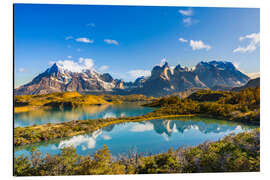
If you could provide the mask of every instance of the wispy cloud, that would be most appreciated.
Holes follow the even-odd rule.
[[[110,44],[119,45],[118,41],[110,39],[104,39],[104,42],[107,42],[105,43]]]
[[[67,56],[68,59],[71,59],[73,57],[71,56]]]
[[[178,12],[183,16],[184,16],[182,20],[183,24],[187,27],[197,23],[199,22],[199,20],[191,17],[189,17],[194,15],[194,10],[191,8],[187,8],[189,9],[180,9]]]
[[[260,77],[260,72],[257,72],[253,73],[245,73],[252,79],[254,79]]]
[[[193,51],[194,49],[194,51],[197,50],[206,49],[207,51],[211,49],[212,47],[211,46],[206,44],[202,41],[201,40],[197,41],[193,40],[190,40],[190,45]]]
[[[188,8],[188,9],[183,10],[185,9],[180,9],[178,12],[184,16],[192,16],[194,13],[192,8]]]
[[[181,42],[185,43],[189,41],[185,39],[180,37],[178,40]]]
[[[131,129],[132,132],[139,132],[150,131],[154,129],[153,124],[149,123],[144,123],[146,124],[138,124],[134,125]]]
[[[200,21],[199,20],[189,17],[185,18],[183,18],[183,21],[184,25],[188,27],[189,26],[194,25],[192,24],[196,24]]]
[[[109,66],[105,65],[101,66],[101,68],[100,66],[99,71],[103,72],[109,69]]]
[[[207,51],[211,49],[212,47],[209,45],[204,43],[202,40],[187,40],[181,37],[178,39],[180,42],[187,43],[189,41],[189,45],[192,49],[192,50],[196,51],[194,50],[200,50],[205,49]]]
[[[73,36],[68,36],[64,39],[67,40],[73,39]]]
[[[139,78],[137,77],[146,76],[144,77],[149,76],[151,75],[151,71],[147,70],[142,70],[138,69],[136,70],[132,70],[127,73],[134,78]]]
[[[82,38],[77,38],[76,40],[77,42],[88,43],[92,43],[95,41],[90,39],[89,39],[85,37],[80,37]]]
[[[248,45],[243,47],[244,46],[239,46],[239,47],[233,50],[233,52],[238,52],[242,53],[251,52],[255,51],[260,44],[260,33],[254,33],[244,36],[240,37],[239,40],[240,41],[242,41],[246,39],[249,40],[249,44]]]
[[[90,58],[84,58],[80,57],[78,61],[78,62],[71,60],[65,60],[51,61],[50,60],[49,65],[51,65],[55,63],[61,68],[67,70],[71,71],[72,72],[82,72],[84,70],[90,69],[90,70],[94,69],[94,61]]]

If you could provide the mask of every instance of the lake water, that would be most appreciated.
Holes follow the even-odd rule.
[[[143,115],[154,110],[154,108],[140,106],[133,104],[122,104],[118,105],[109,105],[91,106],[87,106],[78,108],[61,110],[48,110],[40,109],[28,112],[18,113],[14,113],[14,127],[21,127],[30,126],[36,124],[38,125],[50,123],[58,123],[70,121],[75,120],[98,119],[98,118],[121,117],[138,116]]]
[[[180,147],[194,146],[202,143],[206,141],[216,141],[223,137],[232,133],[237,133],[250,130],[255,126],[248,126],[240,123],[197,117],[181,117],[183,118],[171,119],[161,119],[142,122],[134,122],[118,124],[109,126],[94,132],[93,134],[80,135],[60,140],[57,140],[25,146],[15,148],[15,155],[17,156],[23,154],[27,156],[30,155],[31,148],[36,147],[44,154],[46,153],[53,154],[60,154],[61,148],[71,146],[75,148],[78,154],[83,155],[93,154],[98,149],[102,148],[105,143],[108,146],[113,156],[116,156],[120,154],[127,154],[129,150],[133,150],[136,149],[136,152],[148,153],[157,154],[155,153],[166,152],[171,146],[174,150]]]

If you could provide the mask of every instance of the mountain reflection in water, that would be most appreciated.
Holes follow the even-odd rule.
[[[139,122],[134,122],[118,124],[105,127],[96,131],[91,134],[74,136],[70,138],[39,143],[33,145],[23,146],[15,148],[15,155],[25,154],[29,155],[32,147],[37,147],[43,153],[55,154],[60,153],[61,149],[65,147],[72,147],[76,148],[77,153],[81,155],[85,155],[94,153],[98,149],[102,148],[105,143],[108,146],[112,154],[116,155],[120,153],[127,153],[129,149],[136,148],[140,152],[146,152],[157,153],[166,151],[171,147],[175,148],[198,145],[206,141],[215,141],[231,133],[239,133],[254,128],[254,126],[249,126],[238,123],[219,120],[195,117],[183,118],[178,119],[162,119]]]
[[[154,108],[145,107],[134,104],[122,104],[118,105],[100,105],[84,106],[76,108],[70,109],[61,110],[51,109],[52,110],[39,109],[32,111],[20,113],[16,113],[14,116],[14,127],[21,127],[30,126],[35,124],[40,125],[40,124],[55,123],[60,123],[75,120],[97,119],[100,118],[121,117],[138,116],[143,115],[154,110]]]

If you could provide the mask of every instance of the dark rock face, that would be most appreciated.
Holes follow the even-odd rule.
[[[111,83],[113,80],[112,76],[108,73],[105,73],[100,75],[100,79],[106,82],[107,82]]]
[[[168,63],[166,63],[162,66],[155,66],[152,71],[150,77],[137,79],[135,82],[140,82],[138,91],[142,93],[143,94],[155,96],[161,96],[170,94],[175,92],[184,91],[187,89],[195,87],[202,88],[207,88],[198,78],[196,74],[193,72],[188,70],[188,68],[183,68],[179,65],[178,65],[173,69],[168,66]]]
[[[44,94],[56,92],[75,91],[79,92],[98,91],[110,91],[114,88],[118,88],[116,86],[117,82],[112,78],[110,74],[106,73],[101,75],[93,70],[86,70],[82,72],[72,72],[61,68],[56,64],[54,64],[44,72],[40,74],[36,77],[30,82],[14,90],[14,95],[21,95],[30,94],[28,95],[37,94]]]
[[[198,77],[207,87],[212,88],[216,86],[231,87],[237,87],[242,85],[249,81],[249,77],[238,70],[235,67],[231,62],[216,61],[212,61],[210,62],[201,62],[197,64],[195,69],[194,71],[198,76]]]
[[[55,64],[44,72],[35,77],[32,81],[14,90],[15,95],[30,94],[43,94],[55,92],[76,91],[83,93],[94,92],[96,93],[101,92],[107,92],[127,94],[141,94],[153,96],[162,96],[185,91],[192,88],[209,89],[207,88],[213,89],[225,87],[228,89],[241,86],[247,83],[250,78],[238,70],[231,62],[217,61],[212,61],[210,62],[201,62],[196,65],[195,69],[189,69],[178,65],[174,68],[169,67],[167,62],[163,65],[154,67],[151,72],[151,76],[147,77],[139,77],[133,82],[124,82],[123,80],[115,79],[108,73],[100,74],[91,69],[80,72],[72,72],[64,69]]]

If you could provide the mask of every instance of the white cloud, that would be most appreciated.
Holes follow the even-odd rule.
[[[72,147],[77,148],[75,147],[81,146],[84,151],[86,147],[84,146],[86,145],[88,149],[92,149],[95,148],[96,144],[96,140],[98,136],[102,134],[102,131],[100,130],[98,130],[94,132],[93,131],[92,135],[82,135],[74,136],[71,138],[67,140],[64,140],[59,143],[58,148],[61,149],[65,147]]]
[[[190,26],[199,22],[199,20],[189,17],[185,18],[183,18],[183,22],[185,26]]]
[[[239,38],[240,42],[241,41],[245,39],[250,39],[254,41],[255,43],[259,43],[260,41],[260,33],[254,33],[247,35]]]
[[[93,69],[94,67],[94,63],[92,59],[88,58],[84,58],[80,57],[79,59],[79,63],[80,62],[82,67],[88,69]]]
[[[96,143],[96,139],[93,137],[86,136],[80,135],[78,136],[73,136],[71,139],[62,141],[59,143],[58,148],[61,149],[67,147],[73,147],[75,148],[82,145],[82,144],[86,144],[88,149],[92,149],[95,148]]]
[[[27,71],[23,68],[19,68],[18,71],[20,72],[24,72]]]
[[[81,72],[88,69],[93,70],[94,68],[94,63],[92,59],[88,58],[81,58],[83,57],[79,58],[79,62],[76,62],[72,60],[65,60],[51,61],[50,60],[49,65],[51,65],[55,63],[61,68],[65,70],[67,70],[73,72]]]
[[[212,47],[211,46],[206,44],[202,41],[201,40],[197,41],[193,40],[190,40],[190,45],[192,48],[192,50],[197,50],[206,49],[207,51],[211,49]]]
[[[67,40],[73,39],[73,36],[68,36],[64,39]]]
[[[192,20],[189,16],[188,18],[184,18],[183,21],[184,24],[188,26],[192,24]]]
[[[189,8],[185,10],[182,9],[178,11],[178,12],[184,16],[192,16],[194,12],[193,12],[192,8]]]
[[[252,79],[254,79],[260,77],[260,72],[257,72],[253,73],[245,73]]]
[[[182,38],[177,39],[181,42],[185,43],[189,41],[183,38]]]
[[[104,43],[105,41],[108,45],[109,44],[119,45],[119,44],[116,40],[108,39],[104,39]]]
[[[103,72],[109,69],[109,66],[105,65],[101,66],[101,68],[100,66],[99,71]]]
[[[107,135],[103,135],[102,138],[105,140],[110,140],[111,138],[111,137]]]
[[[116,118],[116,114],[112,112],[106,112],[106,113],[103,117],[104,119],[109,118]]]
[[[252,52],[256,50],[260,43],[260,33],[254,33],[247,35],[239,38],[239,41],[242,41],[246,39],[249,40],[249,44],[248,45],[244,47],[240,46],[232,51],[235,52],[239,52],[241,53]]]
[[[77,42],[88,43],[92,43],[95,41],[90,39],[89,39],[85,37],[80,37],[82,38],[77,38],[76,40]]]
[[[151,71],[147,70],[132,70],[127,73],[134,78],[139,78],[137,77],[146,76],[144,77],[149,76],[151,75]]]
[[[144,123],[146,124],[138,124],[134,125],[131,129],[132,132],[139,132],[150,131],[154,129],[153,124],[149,123]]]
[[[73,57],[71,56],[67,56],[68,59],[71,59]]]

